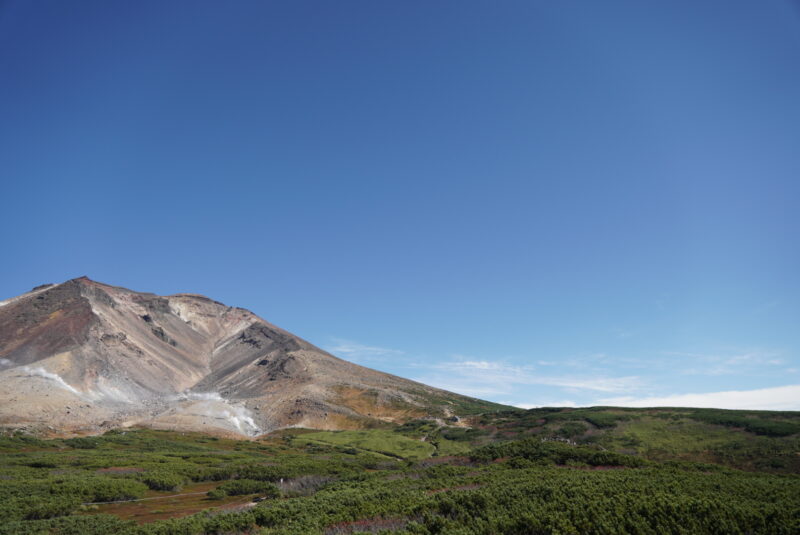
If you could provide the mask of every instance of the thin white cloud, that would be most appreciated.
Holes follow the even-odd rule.
[[[508,394],[513,387],[522,386],[547,386],[575,390],[586,390],[611,393],[636,391],[642,386],[641,378],[635,376],[613,377],[603,376],[555,375],[538,373],[533,366],[514,366],[501,361],[479,360],[453,360],[426,366],[431,372],[415,380],[442,388],[472,395],[493,395]]]
[[[596,405],[605,405],[631,407],[687,407],[733,409],[766,410],[800,410],[800,385],[789,385],[785,386],[741,391],[726,391],[706,393],[695,393],[653,397],[638,398],[627,396],[606,398],[597,400]]]
[[[653,365],[653,359],[638,357],[637,358],[613,356],[605,353],[600,352],[596,353],[573,356],[556,361],[552,360],[542,361],[538,362],[543,365],[555,365],[565,368],[571,368],[603,374],[605,370],[611,368],[624,369],[651,369]]]
[[[334,338],[331,345],[325,346],[326,351],[345,359],[356,362],[375,361],[382,360],[388,357],[402,355],[403,351],[376,346],[367,345],[349,340]]]
[[[635,334],[633,331],[626,329],[621,329],[619,328],[614,330],[615,335],[619,339],[627,339],[631,338],[635,336]]]
[[[772,371],[770,367],[779,366],[787,363],[779,357],[780,353],[773,351],[754,350],[752,351],[741,351],[733,353],[710,353],[670,352],[662,352],[669,358],[669,362],[672,368],[680,368],[683,375],[705,375],[709,376],[732,375],[750,375]]]
[[[553,401],[537,403],[527,403],[515,404],[516,407],[526,409],[530,409],[544,407],[576,407],[579,405],[577,403],[571,400],[562,400],[560,401]]]
[[[754,313],[758,315],[764,314],[777,307],[781,304],[780,300],[773,300],[761,304],[754,309]]]
[[[591,390],[605,392],[619,392],[624,391],[637,390],[641,387],[642,383],[641,379],[636,376],[625,376],[622,377],[532,377],[524,384],[533,384],[553,386],[565,388]]]

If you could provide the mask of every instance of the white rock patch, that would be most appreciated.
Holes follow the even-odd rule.
[[[224,398],[218,392],[195,392],[191,393],[183,393],[177,397],[177,401],[196,401],[182,411],[197,413],[209,418],[225,421],[242,434],[250,436],[255,436],[262,433],[261,429],[255,422],[250,411],[244,405],[236,404]]]
[[[130,396],[118,388],[104,383],[98,383],[95,388],[86,393],[86,397],[94,401],[104,401],[102,400],[128,403],[132,403],[133,401]]]

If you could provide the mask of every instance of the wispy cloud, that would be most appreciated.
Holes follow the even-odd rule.
[[[614,330],[614,333],[618,339],[627,339],[631,338],[635,336],[634,332],[628,329],[623,329],[619,328]]]
[[[780,353],[774,351],[752,350],[750,351],[743,351],[719,353],[664,352],[663,354],[671,360],[674,368],[680,368],[683,375],[708,375],[708,376],[753,374],[771,370],[772,367],[783,365],[785,361],[779,357]]]
[[[403,351],[376,346],[368,345],[353,341],[337,338],[333,338],[331,344],[324,346],[327,351],[344,359],[355,362],[361,362],[380,361],[389,357],[403,355]]]
[[[761,304],[757,306],[754,310],[754,314],[760,315],[764,314],[779,306],[781,302],[776,299]]]
[[[483,395],[507,395],[512,388],[519,386],[546,386],[562,388],[573,391],[578,390],[602,392],[628,392],[638,390],[642,385],[641,378],[634,376],[613,377],[615,376],[553,375],[550,369],[547,374],[538,372],[534,366],[518,366],[509,364],[503,361],[469,359],[465,357],[456,357],[448,361],[421,366],[430,370],[424,376],[416,378],[418,381],[454,391],[478,396]]]
[[[514,406],[524,409],[530,409],[544,407],[576,407],[579,405],[577,403],[571,400],[562,400],[560,401],[552,401],[537,403],[527,403],[515,404]]]
[[[688,407],[734,409],[767,410],[800,410],[800,385],[789,385],[785,386],[741,391],[727,391],[704,393],[693,393],[654,397],[635,398],[627,396],[606,398],[597,400],[597,405],[607,405],[633,407]]]
[[[577,370],[581,370],[585,373],[590,372],[594,374],[602,374],[609,369],[652,369],[652,359],[644,357],[624,357],[612,355],[601,352],[596,352],[579,355],[575,355],[563,358],[555,359],[539,360],[535,363],[541,366],[558,366],[562,368],[572,368]]]
[[[401,373],[423,383],[450,391],[523,407],[611,405],[639,407],[658,406],[675,406],[781,410],[800,409],[800,385],[753,390],[705,392],[681,394],[662,393],[673,383],[672,393],[679,389],[682,376],[768,375],[798,373],[795,361],[784,357],[780,352],[760,349],[742,349],[728,348],[715,353],[664,351],[645,357],[622,357],[599,352],[560,358],[529,359],[525,365],[518,359],[487,359],[455,354],[443,359],[416,359],[400,350],[336,338],[325,349],[348,360],[366,364],[391,361],[392,366],[401,366],[412,373]],[[657,391],[652,388],[656,385],[662,385]],[[717,389],[722,390],[726,385],[718,385]]]

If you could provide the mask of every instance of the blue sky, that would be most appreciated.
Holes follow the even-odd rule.
[[[478,397],[519,405],[659,404],[800,409],[800,8],[796,2],[707,1],[308,2],[6,1],[0,7],[0,299],[77,276],[162,294],[192,291],[251,310],[346,359]]]

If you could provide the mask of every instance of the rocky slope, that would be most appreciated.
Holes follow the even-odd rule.
[[[240,308],[230,307],[200,295],[184,294],[160,296],[103,284],[84,277],[56,285],[42,285],[23,295],[0,302],[0,427],[52,434],[96,433],[112,427],[143,426],[253,436],[290,426],[332,429],[369,427],[380,421],[400,421],[420,417],[446,417],[460,414],[468,407],[481,407],[485,403],[346,362]]]

